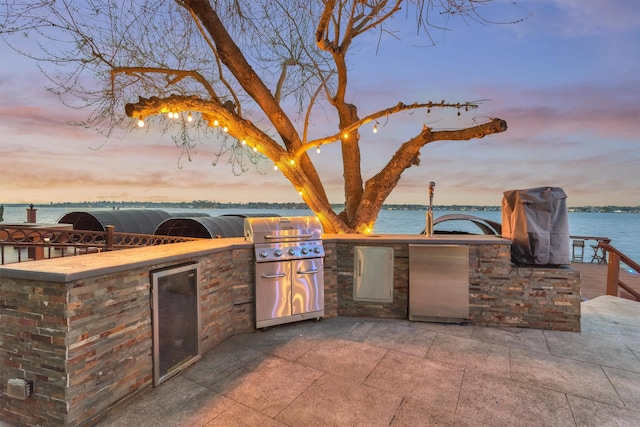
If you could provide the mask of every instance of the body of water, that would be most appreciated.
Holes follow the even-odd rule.
[[[569,212],[569,230],[571,235],[606,237],[611,238],[611,245],[624,253],[636,262],[640,262],[640,214],[626,213],[607,213]],[[425,229],[425,211],[413,210],[391,210],[383,209],[380,213],[374,228],[374,233],[393,234],[418,234]],[[303,216],[313,214],[309,209],[195,209],[191,211],[217,216],[225,214],[271,213],[281,216]],[[91,211],[91,208],[71,208],[37,207],[37,222],[42,223],[56,223],[66,213],[74,211]],[[434,211],[434,218],[449,214],[463,214],[472,215],[501,223],[501,211],[480,211],[476,212],[462,211]],[[4,223],[21,223],[26,221],[26,207],[5,207],[4,214]],[[436,225],[436,229],[481,233],[473,224],[466,222],[450,221]],[[585,261],[592,256],[590,244],[596,244],[596,241],[588,241],[585,250]],[[187,213],[191,210],[168,208],[162,209],[171,213]]]

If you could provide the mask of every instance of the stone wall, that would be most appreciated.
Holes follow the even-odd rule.
[[[580,305],[581,299],[579,271],[568,267],[518,267],[511,264],[510,246],[490,246],[485,245],[470,247],[470,318],[472,324],[491,326],[511,326],[529,328],[574,331],[580,331]]]
[[[572,268],[538,267],[532,268],[516,267],[511,264],[510,244],[469,244],[469,259],[469,323],[474,325],[505,326],[572,331],[580,331],[580,272]],[[338,288],[338,314],[344,316],[356,316],[390,318],[408,318],[409,268],[408,244],[368,243],[367,246],[394,247],[393,303],[362,302],[353,300],[354,272],[354,247],[363,243],[338,242],[337,246],[338,254],[337,272]]]
[[[2,299],[0,327],[1,359],[2,366],[0,370],[2,398],[1,413],[3,420],[16,425],[62,425],[66,420],[66,408],[67,320],[64,314],[67,309],[66,284],[32,280],[2,280]],[[22,378],[35,380],[38,394],[22,401],[5,397],[7,382],[11,378]]]
[[[324,267],[324,296],[325,303],[324,312],[326,318],[338,316],[338,310],[339,300],[338,291],[339,287],[338,283],[339,259],[337,245],[335,241],[325,241],[323,245],[325,250]]]
[[[2,365],[0,380],[2,399],[1,419],[14,425],[69,426],[84,425],[103,414],[114,404],[152,385],[153,379],[152,333],[149,271],[188,262],[197,262],[199,266],[201,325],[201,352],[207,352],[232,335],[254,330],[253,297],[253,252],[251,247],[217,252],[197,257],[186,256],[169,262],[152,264],[66,282],[2,278],[2,320],[0,324],[0,358]],[[34,394],[25,400],[8,398],[5,394],[9,378],[25,378],[34,380]]]

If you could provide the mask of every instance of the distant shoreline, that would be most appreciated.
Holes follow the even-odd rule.
[[[256,202],[240,203],[209,201],[175,202],[142,202],[134,201],[124,202],[102,201],[94,202],[69,202],[42,204],[33,204],[33,208],[88,208],[111,209],[126,209],[145,208],[156,209],[169,208],[192,209],[308,209],[307,205],[303,203],[283,202],[279,203],[271,202]],[[568,208],[569,212],[640,213],[640,206],[582,206]],[[460,205],[437,205],[432,208],[436,211],[462,211],[477,212],[500,211],[502,206]],[[427,206],[418,204],[384,204],[382,210],[425,210]],[[28,208],[32,204],[24,203],[0,203],[6,207],[23,207]],[[343,208],[344,204],[332,204],[334,209],[339,210]]]

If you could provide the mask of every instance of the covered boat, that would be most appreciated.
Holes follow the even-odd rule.
[[[148,234],[152,235],[160,223],[169,218],[176,217],[208,217],[209,215],[205,213],[192,212],[180,213],[171,213],[158,209],[125,209],[121,210],[105,210],[75,211],[64,214],[58,221],[58,223],[72,224],[75,230],[102,231],[106,231],[106,225],[113,225],[116,232],[142,234]]]

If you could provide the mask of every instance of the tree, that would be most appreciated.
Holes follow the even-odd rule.
[[[326,232],[371,232],[380,209],[406,169],[419,164],[420,148],[436,140],[468,140],[507,130],[506,121],[495,118],[468,128],[453,130],[436,130],[425,125],[402,144],[379,172],[365,180],[361,168],[360,127],[397,114],[438,108],[475,109],[479,104],[472,102],[423,101],[406,104],[393,100],[387,108],[361,115],[360,110],[348,97],[349,72],[348,53],[355,40],[365,34],[393,35],[386,29],[404,5],[415,18],[416,29],[428,38],[432,16],[453,16],[482,21],[477,8],[492,0],[199,0],[56,0],[9,0],[2,9],[0,33],[10,44],[12,36],[21,35],[41,40],[42,52],[32,57],[57,64],[58,74],[48,76],[64,102],[73,107],[91,107],[92,114],[81,125],[97,128],[108,136],[118,127],[133,131],[137,124],[153,123],[172,135],[187,156],[197,142],[214,134],[221,143],[218,157],[228,156],[236,174],[246,170],[248,161],[254,165],[268,157],[299,192],[306,204],[318,215]],[[344,175],[345,210],[334,212],[308,150],[334,143],[340,143]],[[316,111],[333,112],[337,125],[336,132],[318,137],[311,136],[310,127]]]

